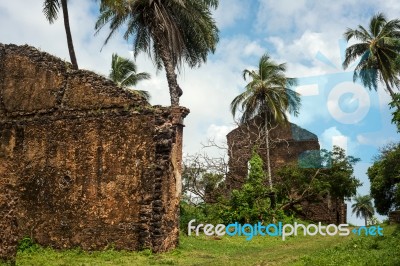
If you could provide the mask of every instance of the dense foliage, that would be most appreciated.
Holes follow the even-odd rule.
[[[196,153],[198,154],[185,156],[183,163],[182,182],[182,190],[183,200],[194,205],[199,205],[199,203],[214,203],[223,195],[223,191],[225,191],[225,178],[227,171],[227,164],[224,158],[212,158],[205,154]]]
[[[359,159],[346,155],[344,150],[335,146],[332,151],[323,150],[309,155],[302,159],[300,165],[292,164],[286,165],[276,172],[280,181],[276,183],[273,192],[267,185],[266,173],[264,169],[264,162],[255,149],[249,162],[249,171],[244,183],[240,189],[235,189],[228,195],[220,194],[216,202],[201,202],[194,204],[186,199],[181,206],[181,227],[185,228],[191,219],[195,219],[200,222],[229,223],[234,222],[247,223],[283,221],[293,221],[293,217],[301,211],[301,204],[304,200],[317,202],[329,196],[333,200],[345,198],[349,199],[356,195],[356,189],[362,184],[353,174],[355,164]],[[202,188],[203,194],[205,190],[205,183],[208,179],[206,175],[187,177],[192,173],[187,171],[183,180],[190,180],[191,183],[183,183],[187,186],[196,184]],[[271,201],[271,193],[277,195],[275,208]],[[211,182],[215,190],[215,182]],[[191,189],[186,187],[186,192]]]
[[[400,132],[400,109],[398,108],[396,108],[397,103],[400,103],[400,93],[396,93],[393,100],[390,104],[390,107],[395,110],[394,111],[392,114],[393,114],[392,123],[396,125],[397,127],[398,132]]]
[[[378,213],[384,215],[388,214],[389,211],[400,208],[400,143],[387,146],[381,150],[381,154],[377,157],[375,162],[368,170],[368,174],[371,185],[371,195],[374,199],[375,206]]]
[[[243,223],[251,223],[259,221],[262,221],[271,214],[270,201],[269,197],[270,189],[265,184],[265,180],[266,174],[263,168],[263,161],[255,149],[253,151],[252,156],[249,162],[249,167],[250,165],[248,176],[241,189],[235,190],[232,191],[228,207],[225,213],[225,220],[229,220],[232,222],[237,221]]]
[[[348,199],[355,195],[357,189],[361,184],[359,180],[353,175],[354,170],[354,166],[360,159],[346,155],[344,150],[336,146],[330,151],[322,150],[319,152],[312,152],[302,158],[298,164],[290,164],[283,167],[278,171],[278,175],[281,181],[276,187],[279,201],[281,202],[281,209],[286,210],[291,210],[296,211],[299,203],[305,200],[312,201],[316,201],[320,200],[324,197],[328,196],[334,199],[339,199],[344,198]]]
[[[234,222],[246,223],[267,222],[271,222],[276,219],[289,221],[292,217],[285,215],[283,211],[271,208],[271,190],[266,184],[266,174],[263,168],[263,162],[256,149],[254,149],[249,164],[249,172],[241,188],[233,190],[230,195],[219,194],[216,202],[204,202],[197,204],[192,203],[185,197],[181,205],[181,228],[185,229],[189,220],[195,219],[199,222],[223,223],[228,224]],[[197,182],[190,177],[192,184],[201,184],[209,179],[203,178],[211,175],[210,174],[201,176]],[[213,189],[219,189],[215,185]],[[205,189],[205,185],[201,186]],[[186,181],[189,178],[185,177]]]

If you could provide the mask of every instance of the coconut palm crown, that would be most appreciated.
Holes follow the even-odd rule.
[[[150,79],[150,74],[143,72],[137,73],[137,67],[134,61],[121,57],[114,53],[112,56],[111,68],[109,78],[116,83],[118,87],[124,88],[128,88],[137,85],[138,81]],[[147,91],[139,90],[134,90],[142,96],[148,101],[150,100],[150,95]]]
[[[240,119],[240,123],[244,123],[259,115],[267,116],[268,123],[275,122],[288,122],[287,112],[296,116],[299,114],[300,102],[300,97],[298,93],[289,88],[298,84],[296,79],[286,77],[286,64],[276,64],[267,53],[260,58],[257,70],[252,70],[244,69],[243,74],[244,80],[251,79],[245,87],[245,91],[234,98],[231,104],[231,112],[234,117],[240,109],[243,112]]]
[[[372,202],[372,198],[370,195],[366,195],[362,196],[361,195],[357,195],[354,199],[355,203],[353,204],[352,205],[352,214],[356,214],[357,219],[358,218],[364,218],[365,222],[365,226],[367,226],[367,223],[368,219],[372,218],[375,212],[374,209]]]
[[[367,29],[360,25],[355,29],[348,28],[344,34],[344,38],[348,41],[352,39],[359,41],[346,49],[343,67],[345,70],[354,60],[359,59],[354,71],[353,80],[360,80],[366,88],[377,90],[378,82],[384,83],[386,89],[394,100],[394,88],[398,89],[400,85],[400,81],[398,77],[399,73],[400,37],[400,19],[388,20],[383,13],[378,13],[372,17]]]
[[[109,25],[110,32],[104,44],[116,33],[118,29],[124,26],[124,38],[133,42],[133,50],[135,57],[141,52],[149,53],[158,69],[165,68],[170,94],[172,106],[178,106],[182,91],[178,84],[176,72],[185,61],[191,67],[197,66],[206,61],[209,52],[214,52],[218,41],[218,30],[214,20],[211,15],[210,8],[216,8],[219,0],[107,0],[102,0],[100,6],[100,15],[95,26],[97,32],[106,25]]]

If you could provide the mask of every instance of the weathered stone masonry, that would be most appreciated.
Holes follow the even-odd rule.
[[[140,95],[117,88],[112,82],[89,71],[71,69],[71,65],[57,58],[28,46],[0,45],[0,236],[0,258],[12,258],[15,251],[16,240],[28,235],[40,244],[57,248],[69,248],[78,246],[86,250],[103,249],[111,245],[118,249],[134,250],[148,247],[157,252],[174,248],[178,241],[178,214],[179,208],[183,118],[190,112],[185,108],[165,108],[158,106],[150,106]]]

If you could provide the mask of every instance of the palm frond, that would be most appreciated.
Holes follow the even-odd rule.
[[[106,25],[109,25],[110,33],[105,41],[105,45],[109,40],[122,25],[127,23],[126,31],[124,33],[124,38],[129,39],[132,35],[135,56],[142,51],[148,53],[154,61],[158,68],[161,66],[160,61],[160,56],[161,48],[166,49],[172,60],[174,65],[179,69],[181,64],[185,62],[191,67],[197,66],[206,61],[208,52],[214,52],[218,41],[218,31],[210,10],[217,7],[219,1],[215,0],[190,0],[158,1],[138,0],[125,2],[119,1],[101,0],[100,15],[96,23],[95,29],[98,31]],[[159,40],[157,43],[155,39]]]
[[[240,122],[244,123],[260,115],[269,117],[270,122],[285,122],[288,120],[286,112],[297,115],[300,107],[300,97],[298,93],[289,88],[298,84],[296,79],[286,77],[285,73],[286,69],[286,64],[278,64],[271,59],[267,53],[260,57],[257,70],[252,70],[244,69],[243,74],[244,80],[250,79],[245,87],[245,91],[237,96],[231,103],[231,111],[234,118],[239,110],[242,112]]]
[[[370,195],[366,195],[362,196],[358,195],[354,198],[355,203],[352,204],[352,214],[356,214],[357,219],[358,218],[371,218],[374,214],[375,213],[374,208],[372,203],[372,199]]]
[[[345,52],[345,59],[343,63],[343,68],[346,69],[349,65],[352,62],[356,59],[361,56],[366,55],[369,57],[370,52],[368,43],[357,43],[347,48]]]
[[[352,45],[346,49],[345,58],[342,68],[346,69],[350,63],[360,58],[358,63],[354,70],[353,81],[360,80],[365,87],[376,90],[378,86],[378,82],[383,82],[389,92],[393,97],[392,87],[399,88],[400,83],[398,77],[400,66],[396,61],[400,54],[400,20],[397,19],[388,21],[383,13],[378,13],[372,17],[369,24],[368,31],[360,25],[354,30],[349,28],[345,31],[344,36],[348,41],[353,38],[361,42]]]
[[[58,13],[60,8],[60,4],[59,0],[45,0],[44,2],[43,9],[43,13],[44,13],[46,18],[49,22],[50,24],[54,23],[55,19],[56,21],[58,17]]]
[[[109,78],[115,82],[119,86],[124,88],[136,85],[139,81],[151,78],[149,74],[145,72],[137,73],[137,68],[136,64],[132,61],[126,58],[121,57],[114,53],[112,56],[111,68]]]
[[[369,29],[372,34],[372,36],[377,37],[378,37],[386,23],[386,18],[384,14],[380,13],[379,13],[375,15],[374,15],[371,20],[370,22]]]

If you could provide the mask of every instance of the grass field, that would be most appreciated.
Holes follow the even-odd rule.
[[[226,236],[219,239],[203,236],[195,237],[182,234],[179,248],[171,252],[160,254],[153,254],[149,251],[131,252],[110,250],[98,252],[85,252],[78,249],[65,251],[57,251],[47,248],[43,248],[35,245],[17,253],[17,265],[126,265],[263,265],[400,265],[400,229],[393,226],[385,226],[383,237],[337,236],[304,236],[290,237],[286,242],[277,237],[255,237],[250,241],[246,241],[244,237],[232,237]]]

